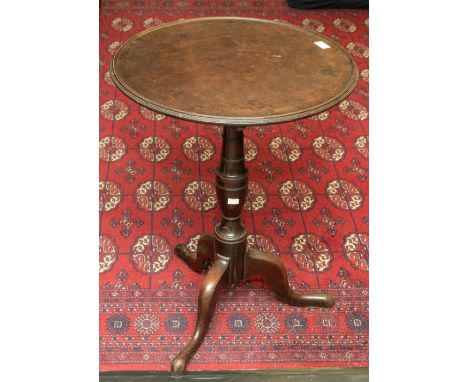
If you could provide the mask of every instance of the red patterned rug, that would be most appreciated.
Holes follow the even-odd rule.
[[[326,290],[337,297],[335,308],[329,309],[291,307],[278,302],[260,280],[224,293],[218,303],[213,321],[205,341],[187,370],[368,366],[368,12],[344,10],[299,11],[288,8],[283,0],[221,0],[103,1],[100,19],[100,308],[100,370],[169,370],[171,360],[190,339],[196,319],[198,289],[204,277],[191,271],[174,257],[173,248],[178,243],[195,244],[200,233],[212,232],[219,218],[214,185],[214,173],[220,154],[221,128],[171,119],[141,108],[116,90],[109,77],[109,60],[119,44],[143,29],[173,20],[205,16],[230,15],[272,19],[305,27],[332,37],[352,53],[360,69],[360,80],[349,98],[327,112],[296,122],[245,130],[246,159],[250,172],[249,194],[244,218],[250,245],[281,257],[287,266],[292,286],[301,291]]]

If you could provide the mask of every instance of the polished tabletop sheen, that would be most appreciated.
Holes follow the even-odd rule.
[[[217,17],[185,20],[162,25],[142,32],[132,37],[121,46],[113,57],[110,70],[111,76],[116,86],[137,103],[160,113],[197,122],[242,126],[280,123],[316,114],[340,103],[352,90],[358,78],[357,66],[347,51],[332,40],[320,34],[292,25],[264,20],[228,17]]]

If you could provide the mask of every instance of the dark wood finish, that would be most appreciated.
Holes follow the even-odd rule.
[[[216,171],[216,189],[218,200],[222,214],[222,220],[215,228],[214,246],[215,262],[207,275],[199,295],[198,318],[194,334],[188,345],[175,357],[171,368],[173,375],[182,375],[191,359],[200,345],[208,329],[223,279],[231,287],[254,276],[262,276],[274,291],[279,300],[292,305],[301,306],[313,306],[327,308],[333,306],[334,301],[332,297],[326,294],[303,295],[296,292],[289,286],[286,269],[280,258],[273,254],[267,254],[247,247],[247,233],[241,218],[242,209],[246,199],[248,183],[248,171],[245,165],[243,149],[243,128],[234,126],[225,126],[223,133],[222,151],[220,163]],[[204,249],[198,250],[196,254],[189,254],[187,248],[177,246],[175,253],[182,261],[186,262],[194,270],[199,271],[203,268],[199,266],[209,257],[209,250]],[[212,237],[204,236],[200,240],[201,248],[213,248]],[[203,260],[197,257],[202,256]]]
[[[276,294],[277,298],[281,301],[290,305],[299,306],[313,306],[325,308],[329,308],[333,306],[334,300],[330,295],[326,294],[303,295],[296,292],[289,286],[286,268],[280,258],[273,254],[267,254],[254,249],[249,248],[246,254],[245,264],[246,272],[246,279],[258,275],[262,276]]]
[[[233,286],[257,275],[261,275],[284,303],[301,306],[332,307],[334,300],[327,294],[302,295],[292,290],[288,283],[286,269],[279,257],[248,248],[246,230],[241,218],[242,209],[246,200],[248,185],[248,175],[243,152],[243,126],[288,121],[322,111],[342,100],[353,88],[357,79],[357,67],[346,51],[330,39],[294,26],[261,20],[236,18],[208,18],[189,20],[163,25],[136,35],[123,44],[112,60],[110,72],[116,86],[136,102],[153,110],[193,121],[224,124],[221,159],[216,172],[216,192],[222,216],[221,222],[215,227],[214,235],[202,235],[195,255],[182,245],[175,246],[175,255],[195,271],[200,272],[212,264],[199,293],[197,323],[192,339],[172,362],[172,375],[180,376],[201,344],[210,324],[219,294],[224,286]],[[319,41],[325,42],[330,48],[322,49],[313,43]]]
[[[192,19],[166,24],[144,31],[132,37],[117,50],[111,63],[110,74],[117,87],[136,102],[150,109],[172,116],[198,122],[244,126],[277,123],[309,116],[327,109],[341,101],[350,93],[358,78],[357,67],[349,53],[335,42],[323,35],[292,25],[264,20],[229,17]],[[324,50],[316,45],[319,40],[331,47]]]
[[[349,367],[351,368],[325,368],[303,369],[271,369],[249,370],[227,371],[195,371],[177,378],[177,382],[202,381],[231,382],[282,382],[286,381],[291,382],[369,382],[369,368]],[[120,371],[118,372],[100,372],[100,382],[166,382],[171,380],[169,373],[156,371],[152,372],[135,371],[131,372]]]
[[[243,129],[239,127],[230,126],[224,127],[221,158],[220,163],[216,171],[216,192],[219,206],[222,213],[222,220],[215,228],[215,245],[216,253],[222,254],[230,259],[230,263],[228,281],[229,285],[234,285],[244,279],[243,256],[247,248],[247,232],[241,218],[242,209],[246,199],[248,187],[248,172],[245,166],[243,146]]]
[[[174,375],[180,375],[184,373],[188,363],[200,346],[205,336],[212,318],[216,303],[219,295],[226,281],[226,270],[228,269],[229,259],[223,257],[218,255],[213,265],[209,271],[203,283],[199,293],[198,304],[198,317],[194,333],[191,340],[187,345],[173,360],[171,370]]]
[[[198,272],[206,271],[213,262],[215,258],[215,239],[213,235],[209,234],[203,234],[198,241],[197,250],[196,254],[194,254],[188,250],[188,249],[185,245],[179,244],[175,246],[175,253],[177,257],[183,262],[187,264],[193,271]]]

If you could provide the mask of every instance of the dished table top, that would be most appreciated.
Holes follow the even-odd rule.
[[[197,122],[239,126],[270,124],[289,121],[319,113],[339,103],[353,90],[358,77],[357,66],[348,52],[334,41],[320,34],[292,25],[264,20],[229,17],[218,17],[185,20],[161,25],[135,35],[125,42],[118,50],[111,61],[110,74],[116,86],[137,103],[152,110],[175,117]]]

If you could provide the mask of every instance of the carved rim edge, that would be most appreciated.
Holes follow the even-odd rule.
[[[204,17],[176,21],[156,26],[148,29],[136,34],[131,37],[117,49],[111,60],[109,70],[110,76],[117,88],[123,92],[128,97],[138,104],[158,113],[194,122],[199,122],[209,124],[245,126],[264,125],[288,122],[303,118],[312,116],[329,109],[347,98],[354,88],[359,78],[359,71],[356,63],[349,52],[339,44],[330,38],[295,25],[281,23],[271,20],[267,20],[254,18],[234,17]],[[337,97],[330,100],[312,109],[308,109],[293,113],[276,116],[250,117],[244,117],[212,116],[185,112],[156,104],[149,100],[132,92],[118,76],[114,71],[114,62],[118,57],[120,53],[127,45],[130,41],[150,32],[177,24],[201,21],[206,20],[235,20],[252,21],[276,24],[320,37],[345,52],[353,67],[349,82],[342,88],[347,89]]]

